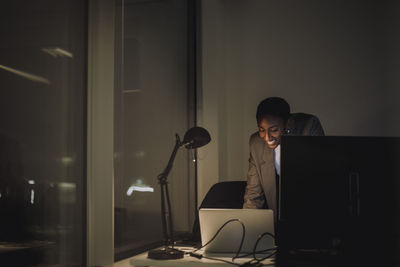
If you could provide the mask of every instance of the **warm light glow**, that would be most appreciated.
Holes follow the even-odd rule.
[[[52,48],[48,47],[50,48],[42,48],[41,50],[46,53],[56,58],[59,57],[66,57],[73,58],[73,54],[70,52],[65,50],[58,47]]]
[[[28,184],[34,185],[35,183],[35,181],[33,180],[28,180]]]
[[[31,196],[30,203],[33,204],[34,204],[34,191],[32,188],[31,192]]]
[[[133,186],[133,190],[135,191],[144,192],[154,192],[154,188],[150,187],[145,187]]]
[[[67,157],[62,157],[61,160],[62,164],[67,165],[73,162],[73,158],[71,157],[69,157],[65,156]]]
[[[48,79],[32,74],[22,71],[18,70],[2,65],[0,65],[0,69],[2,69],[10,72],[17,75],[35,82],[45,83],[46,84],[50,84],[50,82]]]
[[[63,188],[76,188],[76,184],[72,183],[62,182],[60,183],[58,183],[58,187]]]
[[[154,192],[154,188],[153,188],[149,186],[131,185],[133,186],[130,186],[127,192],[127,196],[131,196],[133,192],[133,191],[142,192]]]

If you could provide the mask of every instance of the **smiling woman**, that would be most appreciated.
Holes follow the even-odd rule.
[[[275,149],[280,143],[281,140],[281,136],[285,133],[286,123],[282,118],[274,116],[268,115],[261,119],[261,120],[258,124],[259,131],[259,135],[267,144],[271,149]]]
[[[290,114],[290,105],[283,99],[279,97],[272,97],[264,99],[258,106],[256,116],[259,131],[250,137],[250,151],[249,168],[247,178],[247,185],[244,200],[243,208],[260,208],[267,207],[274,211],[275,221],[277,218],[277,179],[280,174],[280,149],[281,137],[284,135],[324,135],[323,129],[317,117],[309,114],[299,113]]]

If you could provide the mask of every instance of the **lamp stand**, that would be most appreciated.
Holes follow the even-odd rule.
[[[168,183],[167,178],[172,168],[175,157],[178,150],[183,144],[180,141],[178,134],[176,134],[176,142],[167,166],[163,172],[158,176],[158,180],[160,185],[161,191],[161,212],[162,224],[164,239],[165,243],[163,248],[151,250],[148,253],[148,258],[161,260],[174,259],[178,259],[183,258],[184,252],[174,248],[173,227],[171,206],[168,189]]]

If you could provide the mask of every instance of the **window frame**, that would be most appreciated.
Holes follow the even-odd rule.
[[[87,254],[87,266],[112,266],[114,262],[114,181],[113,177],[114,129],[113,115],[114,111],[113,98],[114,90],[114,46],[115,24],[115,1],[101,0],[88,0],[88,70],[87,129]]]
[[[114,130],[115,45],[116,17],[118,11],[116,7],[118,0],[111,1],[105,0],[88,0],[88,25],[87,76],[87,162],[86,166],[87,178],[87,191],[86,228],[87,232],[86,241],[86,266],[114,266]],[[188,41],[188,64],[187,68],[188,86],[188,123],[189,127],[197,125],[197,88],[200,75],[197,71],[200,64],[199,57],[199,20],[200,0],[187,1]],[[189,177],[191,185],[190,200],[193,205],[189,218],[193,223],[196,216],[198,203],[197,190],[197,150],[194,154],[195,164],[189,164]],[[160,244],[149,245],[149,249]]]

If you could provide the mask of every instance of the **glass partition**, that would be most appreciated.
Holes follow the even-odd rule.
[[[58,0],[22,1],[2,0],[0,4],[0,79],[2,86],[0,93],[0,242],[0,266],[83,266],[85,261],[85,180],[85,167],[86,45],[87,11],[86,1],[76,0]]]
[[[116,24],[116,46],[115,129],[115,259],[117,260],[133,254],[160,242],[163,238],[161,227],[160,202],[160,192],[157,176],[164,170],[175,143],[175,133],[179,134],[181,138],[192,123],[193,93],[188,91],[190,87],[189,69],[190,61],[188,57],[190,51],[188,37],[188,0],[160,0],[154,1],[126,0],[118,2]],[[194,206],[193,201],[193,162],[189,160],[192,154],[182,148],[177,155],[174,166],[168,179],[173,210],[174,227],[176,232],[189,232],[193,223]]]

